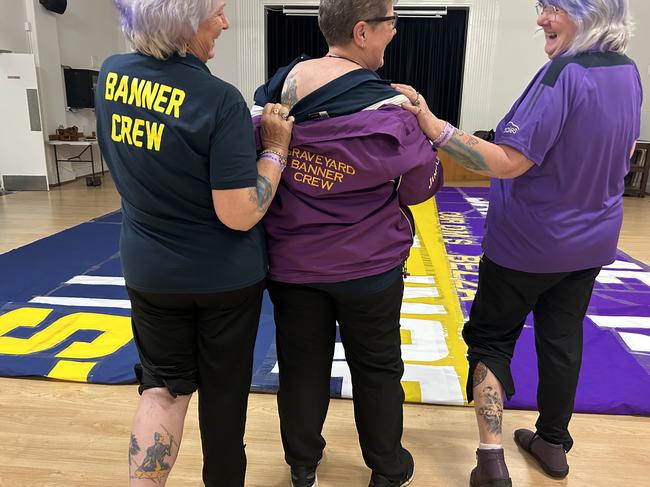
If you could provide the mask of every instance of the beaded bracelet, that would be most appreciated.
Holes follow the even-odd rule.
[[[281,166],[281,172],[286,168],[287,164],[287,157],[280,153],[273,150],[266,149],[260,153],[260,159],[264,158],[273,162]]]
[[[431,142],[436,147],[443,147],[450,141],[453,136],[455,131],[455,127],[448,122],[446,124],[443,130],[440,134],[436,139]]]

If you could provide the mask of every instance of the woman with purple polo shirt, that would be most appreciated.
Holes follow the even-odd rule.
[[[566,454],[574,444],[567,428],[572,414],[582,355],[582,323],[600,267],[613,263],[623,215],[622,194],[630,157],[640,130],[641,82],[635,63],[625,55],[631,27],[627,0],[556,0],[537,3],[538,23],[545,35],[545,51],[550,58],[496,129],[495,145],[482,141],[436,118],[411,86],[395,86],[412,101],[403,107],[416,114],[423,130],[439,149],[447,152],[463,166],[492,178],[489,209],[479,274],[479,286],[463,336],[468,345],[470,371],[467,389],[468,401],[474,400],[480,437],[476,468],[471,473],[470,486],[511,486],[502,448],[503,393],[509,398],[516,392],[509,367],[514,348],[528,314],[534,312],[539,381],[537,398],[539,414],[535,432],[523,428],[514,432],[515,442],[538,462],[546,473],[559,479],[569,472]]]

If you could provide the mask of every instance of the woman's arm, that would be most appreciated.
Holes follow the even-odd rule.
[[[213,202],[217,216],[222,223],[233,230],[248,231],[258,223],[265,214],[274,196],[278,186],[283,168],[275,162],[262,157],[257,162],[258,174],[256,187],[241,188],[226,190],[212,190]]]
[[[257,224],[265,214],[276,192],[286,160],[294,120],[293,117],[284,118],[288,111],[279,104],[267,104],[264,109],[261,122],[261,133],[263,152],[257,163],[258,176],[256,186],[252,187],[212,191],[214,208],[218,217],[223,224],[234,230],[247,231]]]
[[[468,134],[457,128],[453,128],[453,132],[447,142],[438,148],[451,156],[462,166],[474,172],[491,177],[503,179],[510,179],[522,175],[535,164],[523,154],[510,146],[493,144]],[[405,95],[412,102],[402,105],[405,109],[415,114],[423,132],[430,140],[435,141],[442,136],[447,127],[447,122],[439,119],[430,111],[425,100],[409,85],[392,85],[398,91]]]

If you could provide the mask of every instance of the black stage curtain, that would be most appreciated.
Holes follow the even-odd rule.
[[[468,10],[463,8],[448,8],[447,15],[440,19],[422,18],[400,18],[397,28],[397,34],[387,48],[385,54],[385,65],[378,72],[381,77],[396,82],[410,84],[420,91],[429,103],[432,110],[439,117],[457,126],[460,118],[461,98],[467,27]],[[286,65],[302,53],[315,57],[323,56],[327,51],[327,45],[318,28],[317,17],[309,16],[286,16],[281,11],[267,10],[267,74],[272,75],[280,67]]]
[[[287,16],[280,10],[267,9],[267,78],[273,75],[280,67],[288,65],[292,60],[302,54],[306,54],[314,58],[324,56],[328,51],[328,46],[318,26],[317,16]]]

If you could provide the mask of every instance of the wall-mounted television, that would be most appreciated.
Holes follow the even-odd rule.
[[[91,108],[95,108],[95,94],[99,72],[94,70],[68,68],[64,68],[64,76],[67,102],[67,106],[72,109]]]

